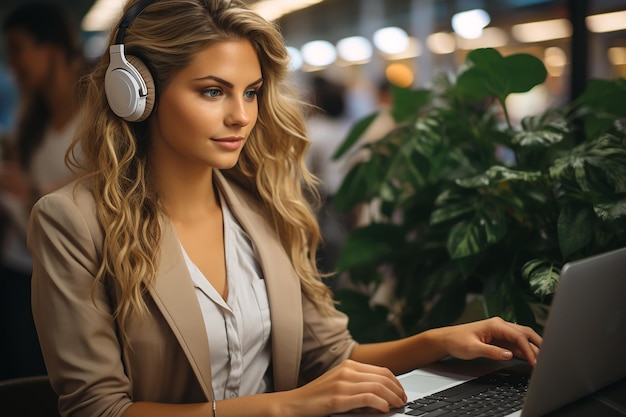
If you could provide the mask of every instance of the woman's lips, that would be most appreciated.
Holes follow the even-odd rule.
[[[224,138],[216,138],[210,139],[219,146],[223,148],[231,151],[238,150],[241,146],[243,142],[244,138],[240,137],[228,137]]]

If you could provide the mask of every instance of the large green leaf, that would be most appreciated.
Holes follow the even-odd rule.
[[[606,182],[613,186],[614,192],[621,193],[626,192],[626,149],[620,138],[610,135],[604,135],[579,145],[565,156],[555,160],[549,171],[550,176],[557,180],[565,180],[570,179],[576,181],[582,191],[591,191],[597,188],[598,181],[591,177],[589,167],[594,167],[604,175]]]
[[[559,282],[561,265],[552,261],[544,259],[534,259],[525,263],[522,268],[522,277],[527,280],[533,293],[542,299],[554,293]]]
[[[438,298],[428,312],[426,319],[428,321],[429,327],[440,327],[453,322],[462,314],[465,306],[467,289],[461,285],[453,285],[447,287],[440,293]]]
[[[392,252],[393,248],[399,245],[404,240],[404,231],[399,227],[391,224],[373,223],[365,227],[356,229],[350,233],[343,247],[337,262],[337,268],[340,270],[346,270],[364,265],[371,265],[379,262]]]
[[[462,258],[468,256],[481,252],[486,246],[483,240],[480,228],[470,221],[462,221],[453,226],[448,237],[447,247],[451,258],[454,259]]]
[[[534,316],[527,302],[523,296],[523,292],[511,274],[497,271],[488,276],[484,285],[483,293],[487,310],[488,316],[499,316],[506,320],[532,326],[536,324]]]
[[[586,162],[602,171],[609,183],[613,185],[614,191],[618,193],[622,193],[626,192],[626,148],[620,138],[610,135],[604,135],[591,142],[591,146],[589,150],[589,155],[586,159]]]
[[[594,220],[596,219],[595,213],[590,205],[579,204],[575,203],[569,203],[562,208],[559,215],[557,223],[557,228],[559,243],[562,254],[566,258],[587,245],[590,241],[592,237]]]
[[[537,146],[548,147],[563,140],[570,130],[567,122],[564,117],[552,115],[550,112],[540,116],[531,116],[525,117],[522,121],[522,131],[515,134],[512,139],[512,143],[521,146]]]
[[[465,203],[450,203],[436,209],[431,213],[430,222],[431,225],[436,225],[447,221],[452,220],[470,212],[473,211],[473,207]]]
[[[402,88],[392,84],[391,87],[391,91],[393,99],[393,103],[391,113],[396,122],[402,122],[413,117],[417,116],[419,109],[429,103],[431,95],[430,90],[413,90],[405,88]]]
[[[399,335],[397,331],[394,327],[387,319],[389,311],[386,307],[379,305],[370,306],[370,300],[369,295],[346,289],[335,292],[335,298],[338,302],[337,308],[349,316],[348,327],[352,336],[360,343],[368,343],[385,341],[398,339]]]
[[[341,211],[347,211],[359,203],[367,200],[369,196],[369,190],[377,185],[376,183],[372,184],[370,180],[372,177],[379,178],[377,174],[379,167],[371,163],[361,163],[354,166],[346,175],[338,191],[334,196],[333,203],[336,208]]]
[[[484,229],[485,239],[488,245],[494,244],[500,241],[506,234],[507,230],[507,226],[506,222],[503,217],[499,215],[493,215],[498,213],[492,213],[492,216],[484,215],[480,222]]]
[[[584,92],[578,98],[575,103],[579,108],[578,112],[582,117],[585,127],[585,133],[588,138],[593,138],[610,131],[614,129],[616,120],[626,118],[626,112],[626,79],[603,80],[597,79],[590,80]]]
[[[506,223],[502,217],[494,212],[489,213],[483,210],[479,210],[471,220],[462,221],[453,226],[448,237],[447,246],[448,251],[452,259],[457,259],[478,254],[484,251],[488,246],[497,242],[506,234],[507,227]]]
[[[502,166],[491,166],[488,170],[481,174],[470,178],[462,178],[457,180],[456,183],[462,187],[471,188],[479,188],[486,187],[508,181],[534,181],[541,178],[542,174],[539,172],[531,172],[515,170]]]
[[[596,203],[593,208],[595,213],[601,220],[606,221],[616,220],[617,219],[626,217],[626,197],[616,201],[608,201]]]
[[[541,60],[529,54],[517,54],[504,57],[497,51],[491,48],[481,48],[470,52],[467,57],[468,69],[459,75],[454,89],[459,95],[473,99],[480,99],[489,96],[497,97],[503,103],[507,96],[513,93],[519,93],[526,92],[543,82],[547,76],[547,72]]]
[[[423,187],[426,183],[426,179],[429,167],[429,160],[419,153],[413,143],[416,139],[412,138],[406,138],[398,147],[395,153],[389,155],[390,159],[389,164],[389,169],[385,177],[385,182],[395,182],[400,188],[404,185],[411,185],[414,189]]]
[[[411,143],[416,151],[428,158],[433,158],[438,150],[441,149],[443,143],[446,139],[444,126],[442,126],[442,121],[434,117],[419,117],[412,126],[413,130],[413,134],[411,138]]]
[[[512,143],[522,146],[540,146],[547,147],[560,142],[565,138],[563,133],[547,130],[539,130],[537,131],[525,131],[517,133],[513,138]]]
[[[624,105],[626,101],[626,79],[622,78],[616,78],[614,79],[593,79],[589,81],[585,90],[576,100],[576,104],[588,106],[595,111],[601,111],[613,114],[614,117],[626,117],[626,109]]]

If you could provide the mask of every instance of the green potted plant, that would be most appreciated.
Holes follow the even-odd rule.
[[[550,109],[541,115],[523,118],[520,126],[512,126],[505,101],[510,94],[526,92],[545,81],[547,71],[539,59],[525,53],[503,57],[496,50],[487,48],[469,52],[465,67],[455,76],[443,75],[432,90],[410,90],[392,87],[394,102],[391,112],[397,124],[392,131],[375,142],[362,145],[370,156],[352,166],[334,200],[338,209],[348,211],[378,200],[379,220],[351,231],[340,255],[338,268],[355,285],[336,291],[339,307],[350,316],[350,329],[360,341],[380,341],[455,322],[468,308],[468,296],[478,295],[480,312],[540,328],[542,314],[548,309],[563,263],[626,245],[626,148],[623,142],[626,130],[621,123],[626,116],[626,80],[593,80],[580,98],[561,109]],[[377,115],[372,115],[358,122],[335,154],[337,158],[358,147],[358,139]],[[372,304],[372,295],[388,280],[393,280],[393,297],[388,303]],[[515,158],[504,159],[497,156],[504,149]]]

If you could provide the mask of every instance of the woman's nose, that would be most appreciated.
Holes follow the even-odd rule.
[[[247,126],[250,122],[249,108],[252,104],[247,102],[242,99],[234,99],[230,108],[226,119],[226,123],[230,125]]]

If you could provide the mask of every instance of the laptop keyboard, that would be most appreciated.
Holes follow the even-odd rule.
[[[515,411],[521,410],[523,402],[527,389],[530,376],[511,370],[504,369],[496,371],[461,384],[456,386],[408,403],[405,407],[404,415],[431,417],[439,416],[443,417],[460,416],[494,416],[505,416]]]

